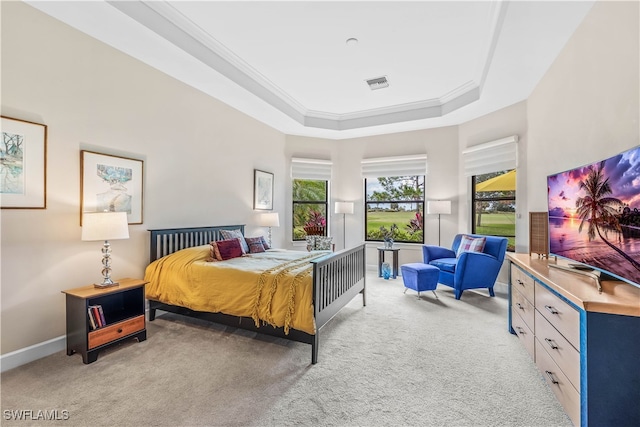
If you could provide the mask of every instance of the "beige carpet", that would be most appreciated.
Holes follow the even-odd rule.
[[[430,291],[418,298],[413,290],[403,294],[402,278],[385,281],[369,274],[367,306],[362,308],[362,298],[355,299],[322,330],[318,365],[310,365],[310,346],[166,314],[148,323],[148,340],[142,343],[131,341],[100,353],[97,363],[84,366],[79,355],[67,356],[64,351],[1,374],[3,426],[297,426],[301,425],[370,426],[568,426],[572,425],[517,338],[507,333],[507,302],[504,293],[489,299],[486,290],[466,291],[458,302],[449,288],[439,287],[437,300]],[[7,420],[8,411],[22,411],[48,411],[68,420]]]

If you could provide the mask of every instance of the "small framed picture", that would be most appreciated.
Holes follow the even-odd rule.
[[[274,175],[271,173],[259,170],[254,170],[254,209],[259,210],[273,210],[273,197]]]
[[[82,226],[82,213],[89,212],[127,212],[128,224],[142,224],[143,220],[143,161],[134,159],[82,150],[81,155],[81,204],[80,221]]]
[[[2,209],[46,209],[46,165],[47,143],[47,126],[40,124],[2,116],[1,121],[2,144],[0,144],[0,205]]]

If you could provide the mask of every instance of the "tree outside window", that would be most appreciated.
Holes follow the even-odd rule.
[[[472,232],[477,234],[508,237],[507,251],[515,251],[515,230],[516,208],[515,170],[508,170],[472,176],[472,207],[473,213]]]
[[[366,241],[382,241],[387,237],[391,237],[395,242],[424,243],[423,229],[424,225],[423,215],[424,211],[424,186],[425,178],[423,174],[419,176],[407,176],[383,177],[365,180],[365,227]]]
[[[327,216],[328,206],[328,181],[320,180],[293,179],[292,184],[293,216],[292,239],[295,241],[305,240],[306,234],[304,229],[305,225],[312,223],[319,224],[325,223],[325,228],[324,235],[326,235]]]

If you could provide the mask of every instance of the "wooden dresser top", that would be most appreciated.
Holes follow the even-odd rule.
[[[119,283],[117,286],[102,288],[97,288],[93,285],[89,285],[73,289],[63,290],[62,293],[85,299],[90,298],[94,298],[108,294],[120,292],[142,286],[147,283],[143,280],[139,279],[124,278],[115,281]]]
[[[568,271],[552,268],[548,264],[560,264],[567,265],[561,260],[548,260],[522,253],[507,253],[507,259],[511,261],[579,307],[583,308],[585,311],[632,316],[640,317],[640,288],[621,281],[612,281],[602,280],[602,294],[598,291],[596,283],[592,278]]]

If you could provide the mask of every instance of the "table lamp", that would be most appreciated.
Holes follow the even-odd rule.
[[[81,240],[86,241],[104,241],[102,252],[103,256],[102,261],[103,268],[102,269],[103,281],[99,284],[93,284],[98,288],[104,288],[118,285],[119,283],[113,281],[110,276],[111,270],[111,252],[109,240],[124,239],[129,239],[128,221],[126,212],[97,212],[93,213],[83,213],[82,234]]]
[[[259,220],[259,225],[264,227],[268,227],[268,240],[269,246],[272,246],[272,232],[271,227],[279,227],[279,214],[276,212],[270,212],[268,213],[264,213],[260,215]]]

